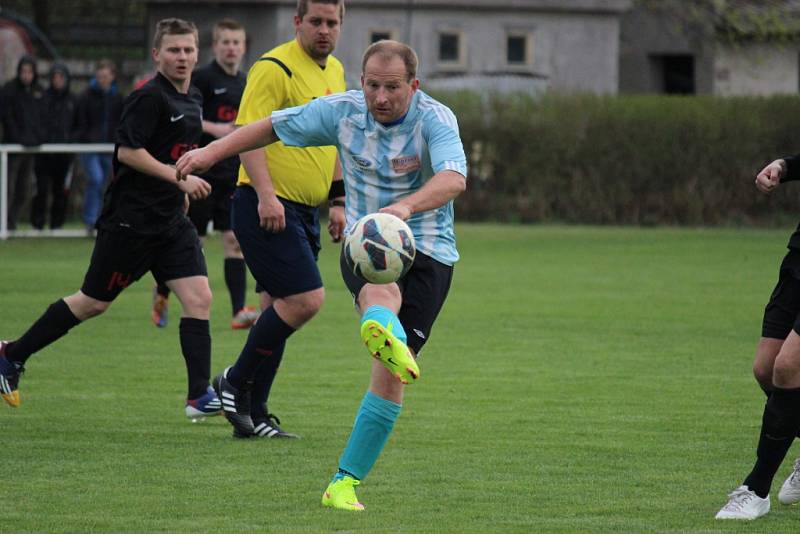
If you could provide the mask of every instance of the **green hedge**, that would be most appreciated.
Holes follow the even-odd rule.
[[[757,192],[753,184],[755,174],[768,162],[777,157],[800,152],[800,98],[790,96],[763,98],[670,97],[660,96],[547,96],[537,101],[524,96],[487,97],[466,93],[436,95],[456,112],[470,163],[468,190],[455,202],[459,220],[488,220],[534,222],[546,221],[603,224],[629,224],[712,225],[767,223],[796,219],[800,211],[800,184],[789,184],[768,197]]]

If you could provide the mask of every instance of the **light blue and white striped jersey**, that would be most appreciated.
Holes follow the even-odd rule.
[[[416,91],[404,120],[399,124],[387,127],[377,122],[368,111],[363,93],[360,89],[319,98],[306,105],[273,112],[271,117],[276,134],[285,145],[298,147],[336,145],[343,172],[346,195],[347,234],[359,218],[396,202],[420,189],[436,173],[449,169],[467,177],[467,163],[455,116],[450,109],[420,91]],[[413,214],[406,222],[414,234],[417,250],[449,266],[458,260],[453,223],[453,201],[437,209]]]

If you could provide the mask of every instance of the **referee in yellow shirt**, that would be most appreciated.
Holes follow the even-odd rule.
[[[330,208],[329,233],[335,242],[341,239],[345,223],[343,182],[334,147],[293,148],[279,142],[262,149],[241,154],[241,165],[232,207],[232,227],[241,247],[246,262],[262,293],[262,314],[251,329],[246,343],[236,363],[212,381],[223,404],[224,413],[234,428],[234,437],[298,437],[279,428],[280,421],[267,410],[268,395],[283,355],[286,339],[317,313],[324,301],[324,289],[316,261],[320,248],[319,205],[328,199]],[[331,55],[337,42],[344,13],[344,0],[299,0],[294,18],[296,38],[266,53],[251,67],[236,123],[242,126],[263,119],[276,110],[305,104],[316,98],[345,90],[344,71],[341,63]]]

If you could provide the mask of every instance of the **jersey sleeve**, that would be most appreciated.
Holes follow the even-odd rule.
[[[426,121],[426,134],[430,155],[431,165],[435,173],[447,170],[453,171],[467,177],[467,166],[466,157],[458,129],[456,118],[450,110],[445,108],[437,113],[434,120]]]
[[[130,95],[124,105],[117,133],[117,140],[120,145],[136,149],[145,148],[157,130],[163,107],[160,98],[154,93],[147,91],[139,91]]]
[[[269,117],[273,111],[282,108],[288,94],[288,75],[280,66],[273,62],[262,58],[253,65],[248,74],[247,81],[240,105],[236,121],[236,125],[246,125]]]
[[[338,117],[334,106],[327,102],[325,98],[318,98],[305,105],[277,111],[271,114],[273,128],[276,134],[285,145],[297,147],[324,146],[338,145],[337,130]]]

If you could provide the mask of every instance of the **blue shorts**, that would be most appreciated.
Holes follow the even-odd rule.
[[[258,198],[254,188],[245,185],[237,187],[233,199],[231,210],[232,228],[241,248],[247,265],[259,286],[271,296],[277,298],[289,296],[317,289],[323,286],[321,277],[316,261],[321,247],[320,242],[319,208],[300,204],[279,198],[284,207],[286,224],[285,230],[279,233],[270,233],[260,227],[258,212]]]

